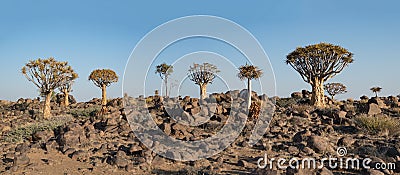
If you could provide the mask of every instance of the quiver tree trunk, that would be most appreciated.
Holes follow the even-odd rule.
[[[166,97],[169,96],[168,93],[168,79],[166,78],[168,78],[166,75],[165,79],[164,84],[165,82],[165,95]]]
[[[101,90],[102,88],[102,100],[101,104],[102,106],[101,113],[104,114],[107,112],[107,104],[106,89],[106,85],[102,85]]]
[[[52,92],[49,92],[45,94],[45,102],[43,111],[43,115],[45,119],[47,119],[51,117],[51,104]]]
[[[208,84],[204,84],[200,85],[200,97],[201,99],[205,99],[207,96],[207,91],[206,93],[207,85]]]
[[[69,105],[69,92],[66,90],[64,90],[63,94],[64,92],[64,104],[67,108]]]
[[[247,109],[250,109],[251,105],[251,98],[252,94],[251,85],[251,79],[248,79],[248,86],[247,90],[248,90],[247,96],[247,100],[248,104],[247,105]]]
[[[311,101],[312,105],[316,106],[317,107],[325,107],[324,86],[323,88],[324,81],[322,79],[318,78],[314,78],[314,80],[315,81],[311,82],[312,88],[312,97]]]

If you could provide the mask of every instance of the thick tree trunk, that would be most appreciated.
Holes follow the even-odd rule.
[[[204,85],[200,85],[200,97],[201,99],[205,99],[207,96],[207,91],[206,93],[207,85],[208,84],[202,84]]]
[[[51,102],[52,92],[47,93],[49,94],[45,94],[45,102],[43,112],[44,118],[47,119],[51,117],[51,105],[50,107],[51,103],[50,105]]]
[[[102,85],[102,100],[101,104],[102,106],[101,113],[104,114],[107,112],[107,104],[106,89],[106,85]]]
[[[317,78],[316,77],[312,83],[311,82],[312,88],[312,97],[311,101],[312,105],[316,106],[317,107],[325,107],[325,103],[324,90],[323,85],[324,81],[321,79]]]
[[[101,89],[102,89],[102,100],[101,105],[103,105],[103,106],[107,104],[106,93],[106,87],[104,84]]]
[[[64,104],[67,108],[69,105],[69,94],[67,90],[64,90]]]
[[[250,109],[251,105],[251,98],[252,94],[251,85],[251,79],[248,79],[248,89],[247,87],[248,93],[247,100],[248,104],[247,105],[247,109]]]
[[[165,84],[165,97],[168,96],[169,96],[168,93],[168,81],[166,76],[165,78],[165,82],[164,80]]]

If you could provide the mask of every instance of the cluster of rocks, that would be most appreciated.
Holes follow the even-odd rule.
[[[182,98],[163,98],[157,95],[145,98],[112,99],[108,103],[108,114],[99,117],[94,111],[88,113],[76,112],[100,108],[101,101],[97,98],[87,102],[74,103],[66,110],[54,100],[52,113],[56,116],[73,115],[74,119],[64,125],[53,130],[45,130],[36,132],[19,144],[4,142],[0,145],[0,154],[2,161],[0,172],[6,172],[27,171],[35,166],[40,166],[29,157],[30,153],[38,149],[43,150],[48,154],[59,154],[75,161],[92,165],[92,169],[116,168],[116,172],[139,173],[195,173],[199,171],[208,174],[239,174],[243,173],[260,174],[385,174],[400,173],[400,134],[384,138],[363,133],[357,126],[353,119],[359,114],[372,115],[384,114],[394,116],[399,107],[399,99],[395,97],[363,99],[359,101],[350,100],[334,103],[329,109],[318,109],[303,104],[310,98],[310,92],[293,93],[290,104],[285,106],[273,105],[272,101],[282,104],[281,100],[288,100],[275,97],[270,99],[266,96],[252,93],[252,100],[263,105],[263,109],[273,110],[274,114],[262,111],[260,115],[271,115],[265,123],[269,125],[260,139],[255,145],[249,145],[248,141],[258,121],[254,118],[248,117],[246,108],[247,104],[246,100],[247,92],[243,90],[211,94],[208,98],[201,100],[187,96]],[[244,128],[237,138],[221,152],[209,158],[196,161],[183,162],[175,161],[158,156],[149,148],[157,146],[157,142],[145,142],[132,131],[132,122],[142,122],[146,127],[145,117],[146,113],[150,116],[159,130],[176,139],[186,141],[195,141],[208,138],[220,131],[228,122],[230,117],[237,117],[237,123],[244,122]],[[337,156],[337,147],[347,147],[347,153],[344,157],[364,159],[369,158],[373,160],[371,164],[384,163],[394,163],[397,168],[393,170],[339,169],[331,169],[327,166],[322,169],[279,169],[275,166],[271,169],[257,168],[257,161],[267,153],[270,159],[311,158],[318,160],[331,156]],[[0,123],[2,138],[15,127],[41,121],[36,116],[40,106],[39,100],[21,99],[16,102],[0,101],[1,119]],[[198,151],[210,151],[214,149],[211,145],[199,145]],[[178,159],[188,155],[171,152],[169,157]],[[150,131],[156,128],[148,127]],[[228,135],[223,139],[229,139]]]

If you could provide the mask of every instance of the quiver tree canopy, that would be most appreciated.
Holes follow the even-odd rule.
[[[55,89],[60,87],[64,85],[68,79],[75,79],[78,75],[74,71],[71,66],[68,65],[68,62],[60,62],[55,60],[55,59],[51,57],[47,59],[38,59],[29,61],[22,69],[22,74],[30,81],[39,88],[40,95],[45,97],[45,102],[44,106],[43,111],[44,118],[49,118],[51,115],[51,111],[50,103],[52,94]]]
[[[60,62],[55,60],[55,59],[51,57],[47,59],[40,59],[30,61],[22,68],[22,72],[24,76],[36,86],[38,87],[40,92],[42,95],[48,93],[53,92],[57,88],[65,84],[65,80],[72,78],[75,79],[78,75],[74,71],[71,66],[68,65],[68,62]]]
[[[324,85],[325,91],[331,96],[332,100],[334,99],[335,95],[347,93],[347,87],[341,83],[328,83]]]
[[[102,103],[101,101],[102,107],[101,114],[105,114],[107,110],[107,106],[106,108],[107,103],[106,92],[106,88],[112,84],[118,81],[118,77],[116,73],[112,70],[108,69],[98,69],[93,71],[92,71],[88,79],[90,80],[97,86],[102,89]]]
[[[353,62],[353,54],[346,49],[339,46],[326,43],[319,43],[319,44],[304,46],[306,47],[299,47],[291,53],[287,55],[286,63],[292,66],[301,76],[303,80],[311,85],[313,89],[312,103],[317,106],[324,107],[323,82],[331,78],[342,71],[347,65]]]
[[[189,79],[195,83],[196,84],[200,86],[200,98],[202,99],[206,98],[206,89],[208,84],[212,84],[213,80],[215,79],[216,73],[220,72],[216,66],[212,64],[208,63],[198,64],[194,63],[192,67],[191,65],[188,71],[189,71]]]
[[[157,75],[158,73],[160,77],[164,82],[165,90],[164,94],[166,95],[164,96],[168,96],[168,79],[169,75],[171,75],[173,71],[173,66],[171,65],[165,64],[167,63],[163,63],[161,64],[156,66],[156,70],[155,72]]]
[[[238,77],[240,80],[251,79],[257,79],[261,77],[263,73],[257,66],[249,65],[245,64],[247,65],[240,66],[239,69]]]
[[[116,73],[112,70],[108,69],[98,69],[93,71],[92,71],[88,79],[92,81],[95,85],[101,88],[104,86],[108,87],[109,86],[113,83],[118,82],[118,77]]]
[[[250,109],[251,103],[251,80],[253,79],[257,79],[261,77],[263,73],[262,70],[261,70],[256,66],[246,64],[239,67],[239,71],[238,75],[237,75],[240,80],[245,80],[246,78],[248,82],[247,83],[248,87],[247,88],[248,93],[247,98],[247,108]]]

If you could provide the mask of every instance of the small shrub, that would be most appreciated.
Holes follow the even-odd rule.
[[[18,127],[14,129],[9,132],[3,137],[3,141],[7,142],[12,143],[20,142],[27,139],[33,135],[31,134],[33,134],[40,131],[50,130],[51,131],[59,127],[72,120],[72,117],[68,116],[62,117],[53,117],[48,120],[40,121],[26,125]]]
[[[392,135],[399,134],[400,132],[400,120],[386,115],[370,116],[364,114],[359,116],[355,117],[355,121],[357,125],[365,131],[371,134],[378,134],[387,133],[388,135]]]

